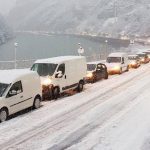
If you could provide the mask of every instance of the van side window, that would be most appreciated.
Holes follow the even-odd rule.
[[[17,81],[19,82],[14,83],[8,93],[7,97],[11,97],[19,94],[23,92],[22,84],[21,81]]]
[[[103,70],[106,70],[106,66],[104,65],[102,65]]]
[[[99,72],[102,68],[102,65],[100,64],[97,65],[97,69]]]
[[[65,64],[60,64],[58,68],[57,72],[60,71],[62,71],[63,76],[65,73]]]

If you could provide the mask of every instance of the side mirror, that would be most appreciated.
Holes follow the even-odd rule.
[[[62,71],[58,71],[56,74],[55,78],[62,78],[63,76]]]
[[[97,69],[96,72],[101,72],[101,69]]]
[[[17,95],[17,91],[13,90],[11,91],[9,91],[9,96],[13,96]]]

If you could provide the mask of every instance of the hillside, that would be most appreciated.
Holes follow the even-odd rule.
[[[0,14],[0,44],[4,43],[10,38],[13,36],[12,30],[11,29],[7,24],[2,16]]]
[[[92,33],[107,32],[112,33],[119,32],[124,32],[132,34],[150,34],[150,28],[149,24],[150,20],[150,16],[148,15],[150,11],[150,7],[149,0],[118,0],[115,4],[114,0],[90,0],[86,1],[74,0],[54,0],[56,1],[48,0],[17,0],[16,4],[17,4],[15,8],[11,10],[10,15],[9,13],[8,19],[13,27],[17,29],[28,30],[43,30],[64,33],[75,33],[88,32]]]

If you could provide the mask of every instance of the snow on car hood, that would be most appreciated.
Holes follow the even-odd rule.
[[[51,80],[51,81],[47,81],[49,82],[53,82],[52,81],[51,78],[52,79],[52,76],[41,76],[40,79],[42,86],[44,82],[45,83],[46,80]]]
[[[87,71],[87,74],[95,72],[93,71]]]

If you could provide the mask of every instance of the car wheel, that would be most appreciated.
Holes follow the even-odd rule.
[[[34,101],[33,108],[36,109],[40,108],[41,104],[41,99],[38,97],[36,97]]]
[[[95,83],[97,80],[96,74],[93,78],[92,83]]]
[[[3,122],[7,120],[8,114],[7,110],[5,109],[1,109],[0,114],[0,122]]]
[[[82,81],[80,81],[78,85],[78,89],[77,87],[78,92],[82,92],[83,90],[84,85]]]
[[[127,66],[126,72],[130,71],[129,70],[129,66]]]
[[[57,87],[56,86],[53,90],[53,99],[56,99],[54,100],[58,99],[60,92],[59,93],[59,88]]]
[[[122,68],[121,67],[119,73],[121,76],[122,72]]]
[[[105,75],[104,79],[108,79],[108,73],[105,73]]]

